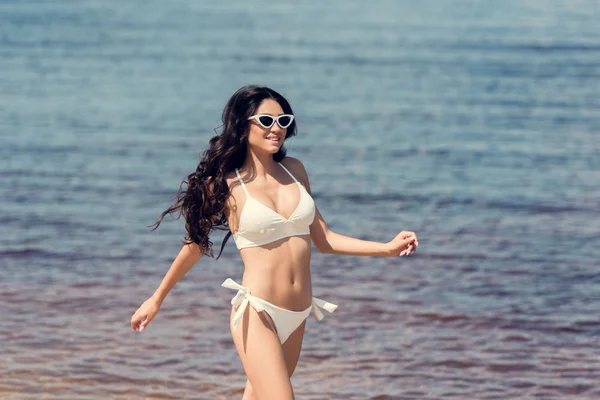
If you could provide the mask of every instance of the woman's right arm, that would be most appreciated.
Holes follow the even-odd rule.
[[[142,331],[155,316],[164,300],[170,291],[176,284],[195,264],[201,258],[203,254],[199,246],[194,243],[184,245],[175,259],[171,266],[153,295],[144,302],[136,311],[131,319],[131,326],[134,331]]]
[[[160,306],[170,291],[175,285],[195,264],[203,256],[199,246],[195,243],[194,243],[184,245],[170,267],[159,286],[156,290],[152,297],[157,301]]]

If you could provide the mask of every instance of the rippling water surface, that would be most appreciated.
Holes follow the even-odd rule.
[[[319,324],[311,315],[299,364],[292,379],[298,399],[600,399],[599,293],[600,225],[600,11],[597,1],[491,2],[453,1],[338,1],[321,3],[105,1],[72,2],[52,1],[6,2],[0,6],[0,271],[0,399],[240,399],[246,379],[228,330],[230,292],[219,285],[228,276],[241,280],[242,264],[232,241],[219,262],[204,259],[173,289],[157,318],[143,334],[133,334],[127,324],[133,311],[154,290],[180,248],[182,221],[166,223],[155,233],[146,229],[168,205],[181,180],[193,169],[220,119],[220,111],[233,91],[247,83],[268,84],[288,97],[298,118],[299,135],[288,142],[289,154],[305,162],[319,209],[333,231],[370,240],[388,241],[400,230],[415,230],[420,238],[419,252],[410,258],[364,258],[314,254],[312,268],[315,295],[340,305]]]

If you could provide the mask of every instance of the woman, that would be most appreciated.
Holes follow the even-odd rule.
[[[189,175],[186,190],[180,189],[177,201],[160,216],[155,229],[167,213],[178,212],[185,216],[187,236],[183,246],[155,293],[141,305],[131,318],[131,328],[141,332],[155,317],[164,299],[173,287],[203,255],[213,255],[209,234],[213,229],[229,229],[223,245],[232,233],[245,267],[241,286],[229,278],[223,283],[224,287],[239,290],[232,301],[230,331],[248,379],[242,400],[294,399],[290,378],[298,361],[307,317],[312,310],[319,319],[323,318],[320,308],[333,312],[337,306],[312,296],[310,270],[311,240],[319,252],[350,255],[387,256],[408,255],[415,251],[418,243],[415,233],[403,231],[387,244],[356,239],[330,231],[314,204],[306,171],[300,160],[286,156],[284,140],[296,134],[296,125],[290,105],[280,94],[266,87],[247,86],[238,90],[229,100],[222,114],[223,129],[221,134],[213,137],[195,172]]]

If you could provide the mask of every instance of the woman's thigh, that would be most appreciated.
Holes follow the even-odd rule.
[[[230,327],[234,343],[239,355],[246,374],[250,382],[253,393],[258,400],[271,399],[293,400],[294,396],[283,349],[279,341],[274,324],[266,312],[257,312],[249,303],[235,332]],[[235,308],[232,308],[231,318],[235,312]]]
[[[283,344],[282,347],[284,353],[284,357],[288,371],[290,377],[291,377],[297,365],[301,351],[304,333],[305,332],[306,318],[302,323],[289,337]]]

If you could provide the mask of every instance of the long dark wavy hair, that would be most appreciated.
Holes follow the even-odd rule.
[[[267,87],[249,85],[241,88],[232,95],[223,110],[221,132],[210,139],[208,149],[204,152],[196,169],[181,184],[174,203],[164,211],[155,223],[152,230],[157,229],[165,216],[170,213],[177,220],[182,214],[186,220],[185,227],[187,235],[181,244],[197,243],[204,254],[213,257],[212,244],[208,236],[215,230],[225,230],[229,231],[223,240],[218,258],[231,234],[224,212],[225,203],[230,193],[225,177],[229,172],[241,167],[247,156],[247,136],[249,128],[248,118],[254,114],[263,100],[272,99],[278,102],[285,114],[293,114],[291,106],[282,95]],[[285,158],[286,152],[283,144],[277,153],[273,154],[273,159],[278,162]],[[287,129],[286,139],[296,135],[296,123],[295,119]]]

